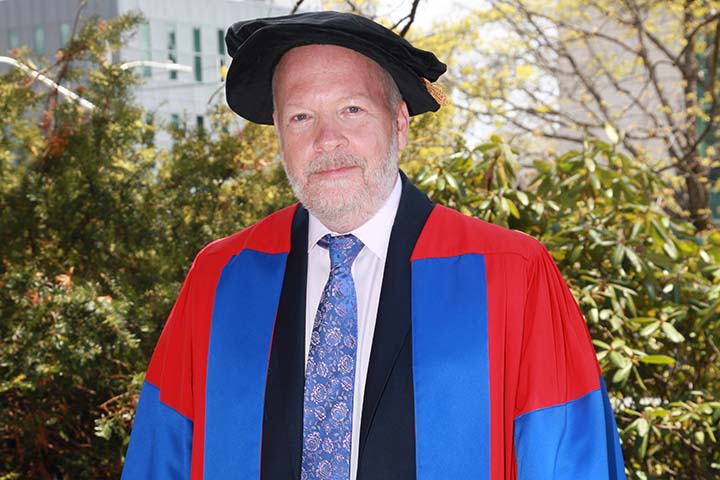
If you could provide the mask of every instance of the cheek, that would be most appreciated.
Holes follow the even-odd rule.
[[[301,175],[304,167],[309,158],[305,150],[299,145],[291,141],[285,141],[281,143],[283,158],[286,165],[286,168],[296,176]]]
[[[283,144],[286,151],[290,151],[297,154],[305,154],[313,149],[313,141],[312,132],[308,131],[299,131],[295,132],[289,132],[285,134]]]
[[[364,157],[369,162],[380,161],[384,160],[390,145],[389,139],[375,134],[370,135],[365,135],[357,138],[355,142],[355,151]]]

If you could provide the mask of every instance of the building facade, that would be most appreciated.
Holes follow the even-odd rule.
[[[238,20],[288,14],[295,2],[291,0],[88,0],[81,16],[86,19],[96,16],[104,20],[133,11],[140,11],[145,19],[127,45],[112,57],[113,62],[129,65],[144,79],[136,91],[137,102],[146,108],[154,121],[163,122],[186,121],[202,128],[206,122],[205,115],[212,104],[224,101],[223,80],[224,72],[231,59],[225,47],[224,36],[229,25]],[[28,46],[36,57],[53,58],[56,51],[64,46],[70,38],[80,0],[0,0],[0,55],[7,55],[11,49]],[[142,62],[174,62],[186,67],[190,71],[173,71]],[[168,138],[157,138],[160,144],[167,144]]]

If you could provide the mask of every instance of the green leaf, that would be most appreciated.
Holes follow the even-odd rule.
[[[641,437],[643,437],[647,435],[650,427],[648,421],[644,418],[640,417],[642,418],[637,419],[636,429],[638,433]]]
[[[658,321],[657,318],[653,317],[634,317],[627,320],[634,323],[646,324]]]
[[[714,443],[717,443],[717,439],[713,431],[713,427],[709,424],[705,422],[704,421],[705,431],[706,431],[708,435]]]
[[[625,254],[625,247],[621,244],[617,244],[613,252],[612,257],[612,264],[615,269],[617,269],[620,267]]]
[[[583,245],[579,243],[579,244],[575,245],[572,250],[568,259],[572,262],[573,262],[577,261],[581,254],[583,250]]]
[[[661,326],[664,333],[668,339],[675,343],[680,343],[686,340],[680,332],[676,331],[678,330],[672,324],[667,322],[663,322]]]
[[[631,249],[627,248],[625,253],[628,259],[632,264],[637,272],[642,272],[642,265],[640,260],[636,253]]]
[[[434,174],[429,175],[422,180],[421,181],[419,185],[420,186],[424,187],[429,185],[433,183],[437,180],[438,176],[438,174],[436,173],[432,173]]]
[[[623,383],[628,378],[632,368],[632,364],[628,363],[627,365],[617,370],[613,376],[612,381],[614,383]]]
[[[459,190],[458,185],[458,184],[453,176],[449,172],[445,172],[444,176],[448,184],[451,188],[452,190],[457,191]]]
[[[514,202],[508,198],[503,196],[503,200],[508,203],[507,204],[511,215],[516,218],[520,218],[520,214]]]
[[[648,364],[667,365],[674,365],[676,360],[671,357],[664,355],[648,355],[639,358],[640,362]]]
[[[446,182],[444,175],[437,178],[437,188],[440,192],[441,191],[445,190]]]
[[[594,160],[590,157],[585,157],[584,162],[585,166],[590,173],[595,172],[596,168],[596,164]]]
[[[629,360],[617,351],[614,351],[609,354],[610,361],[617,367],[621,369],[626,367],[632,363]]]
[[[670,258],[666,255],[661,254],[653,252],[646,252],[645,257],[647,261],[651,262],[657,266],[664,269],[668,270],[672,270],[675,266],[675,262]]]
[[[595,346],[599,347],[605,350],[609,350],[611,348],[610,345],[602,341],[597,339],[593,339],[592,342]]]
[[[516,196],[519,202],[524,206],[528,206],[529,202],[529,200],[528,196],[525,192],[521,191],[517,190],[519,191],[516,191]]]
[[[638,456],[640,459],[644,459],[647,453],[647,451],[649,440],[650,435],[640,436],[641,439],[640,444],[638,450]]]
[[[655,322],[647,325],[640,330],[639,334],[644,337],[646,337],[650,336],[656,332],[660,327],[661,323],[659,320]]]
[[[506,160],[510,162],[514,162],[516,160],[516,156],[509,145],[505,143],[503,143],[499,146],[502,153]]]
[[[678,252],[677,248],[674,243],[674,242],[671,241],[667,241],[663,243],[663,249],[668,255],[668,256],[674,260],[677,260],[678,256]]]

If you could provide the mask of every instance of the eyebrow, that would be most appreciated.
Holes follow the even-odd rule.
[[[359,101],[366,101],[377,102],[382,100],[374,100],[372,96],[366,94],[360,93],[343,96],[333,102],[339,103]],[[285,103],[284,108],[287,109],[293,108],[302,109],[308,108],[301,102],[291,99]]]

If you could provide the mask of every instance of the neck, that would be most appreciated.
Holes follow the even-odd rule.
[[[350,232],[358,228],[368,221],[371,217],[358,222],[351,222],[336,224],[326,222],[322,219],[318,218],[323,225],[331,231],[340,234],[345,234]]]

